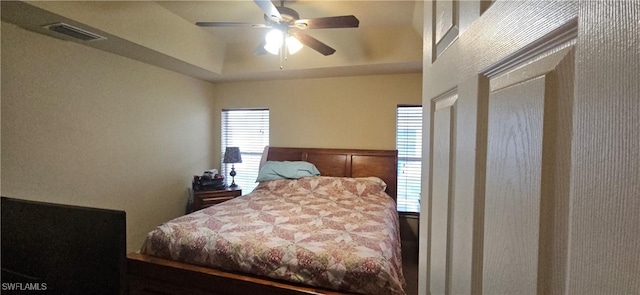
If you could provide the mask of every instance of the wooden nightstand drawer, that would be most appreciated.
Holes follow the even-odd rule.
[[[234,198],[242,195],[242,190],[238,187],[233,188],[228,188],[224,190],[194,190],[194,202],[193,211],[200,210],[205,208]]]

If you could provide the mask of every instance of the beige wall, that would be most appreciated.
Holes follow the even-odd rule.
[[[147,232],[159,223],[183,214],[190,184],[190,176],[211,167],[210,149],[212,145],[211,128],[219,128],[219,123],[212,122],[211,103],[214,88],[212,84],[125,58],[70,42],[66,42],[25,31],[7,23],[2,23],[2,115],[2,135],[1,192],[3,196],[68,204],[123,210],[127,211],[128,251],[135,251],[139,248]]]
[[[422,74],[380,75],[292,80],[222,83],[216,85],[214,108],[214,120],[219,122],[221,108],[248,108],[265,107],[270,109],[270,146],[341,148],[384,149],[395,149],[395,131],[396,105],[401,104],[421,104]],[[214,137],[219,147],[220,131],[216,128]],[[220,162],[218,153],[214,161]]]

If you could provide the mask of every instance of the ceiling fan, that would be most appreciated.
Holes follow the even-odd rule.
[[[255,24],[239,22],[196,22],[196,26],[207,27],[248,27],[273,29],[261,43],[254,52],[256,54],[264,54],[268,52],[275,54],[286,55],[286,48],[292,54],[294,50],[302,48],[302,44],[307,46],[326,56],[333,54],[336,50],[328,45],[309,35],[304,32],[305,30],[314,29],[345,28],[354,28],[359,26],[359,21],[355,16],[351,15],[327,17],[304,19],[300,19],[299,14],[294,10],[284,6],[284,1],[281,1],[281,5],[277,7],[269,0],[254,0],[264,13],[265,24]]]

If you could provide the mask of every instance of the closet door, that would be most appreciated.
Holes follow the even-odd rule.
[[[423,185],[420,233],[419,294],[482,294],[583,293],[640,292],[640,277],[629,275],[640,273],[640,195],[638,149],[640,127],[632,120],[640,111],[637,97],[640,53],[637,33],[640,7],[637,2],[611,1],[470,1],[437,0],[425,3],[423,95],[425,138],[431,139],[423,146]],[[621,110],[608,103],[602,89],[609,89],[628,109]],[[584,163],[595,157],[603,161],[592,167]],[[602,55],[603,47],[616,52],[613,56]],[[593,133],[594,126],[609,133]],[[584,188],[590,186],[600,188],[599,193]],[[609,182],[595,179],[603,173]],[[595,250],[599,265],[591,262]],[[590,226],[602,232],[589,231]],[[615,14],[617,21],[609,21]]]

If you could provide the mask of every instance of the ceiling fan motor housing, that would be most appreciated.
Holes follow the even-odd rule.
[[[294,10],[290,8],[282,6],[278,6],[280,7],[276,7],[281,16],[282,20],[282,22],[289,24],[294,24],[295,20],[299,20],[299,14]],[[265,13],[264,18],[266,23],[270,24],[274,24],[278,23],[279,20],[273,18],[275,17],[271,16],[267,16]]]

